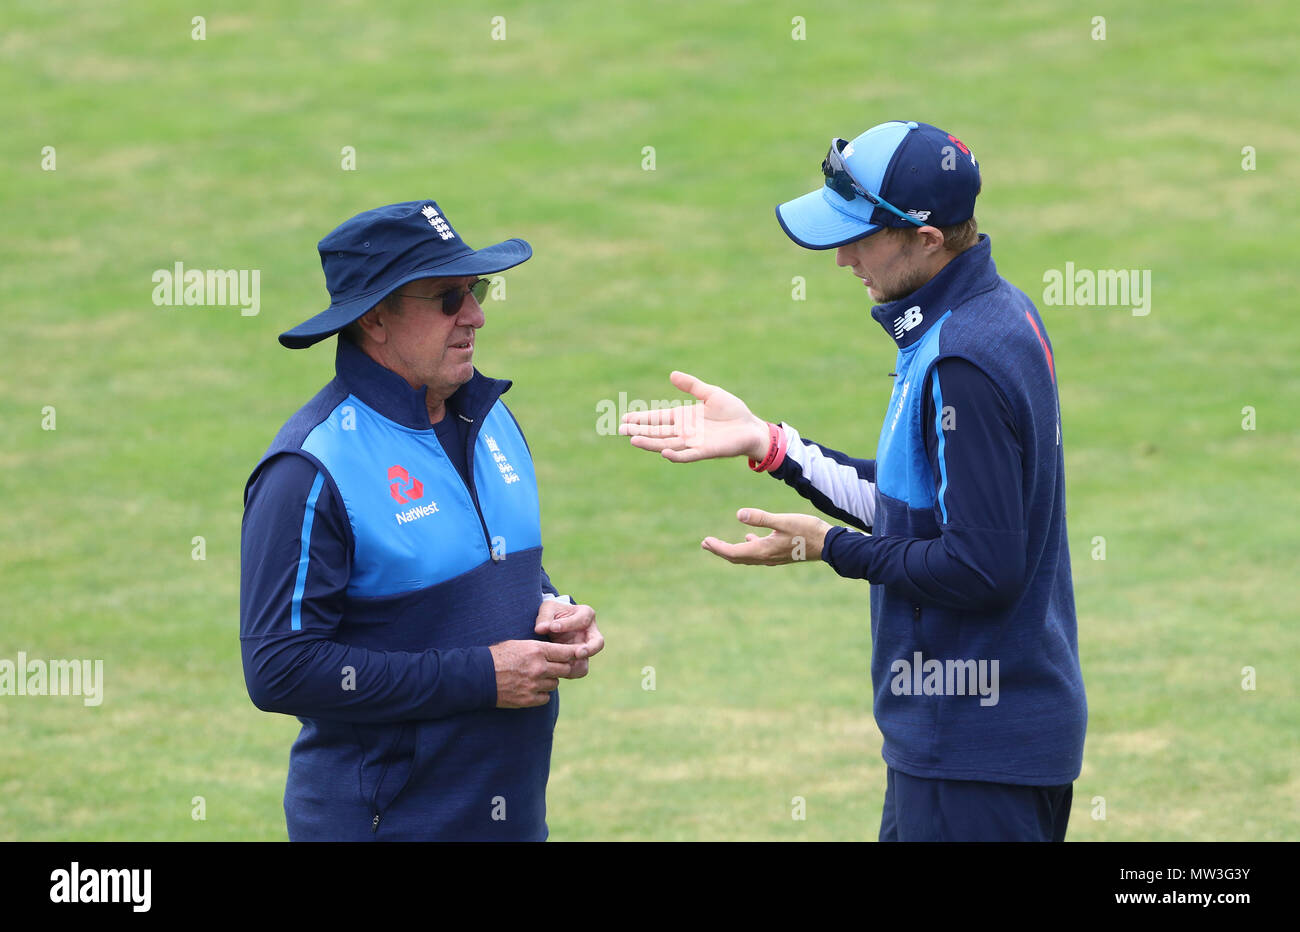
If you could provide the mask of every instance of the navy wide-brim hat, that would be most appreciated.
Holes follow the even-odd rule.
[[[532,254],[531,246],[522,239],[513,238],[479,250],[473,249],[458,236],[433,200],[419,200],[390,205],[363,212],[344,222],[320,241],[317,245],[331,301],[329,308],[280,335],[279,342],[287,348],[306,348],[333,334],[361,317],[392,291],[409,282],[425,278],[484,275],[509,269],[527,260]]]

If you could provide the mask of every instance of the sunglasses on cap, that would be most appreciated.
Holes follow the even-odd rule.
[[[467,286],[450,289],[433,296],[425,296],[402,293],[394,293],[399,297],[411,298],[423,300],[441,301],[441,312],[447,316],[453,316],[459,313],[463,304],[466,294],[472,293],[476,301],[481,304],[484,300],[490,283],[489,279],[479,278]]]
[[[850,201],[857,196],[919,227],[924,226],[924,222],[905,213],[869,190],[855,179],[845,161],[842,150],[848,145],[848,141],[842,138],[833,138],[828,153],[822,164],[822,170],[826,180],[825,185],[844,199]]]

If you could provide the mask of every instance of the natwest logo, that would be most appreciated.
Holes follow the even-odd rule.
[[[425,505],[417,505],[403,512],[394,513],[395,520],[399,526],[429,515],[438,513],[439,510],[436,502],[431,502]]]
[[[406,469],[399,465],[393,465],[388,470],[389,488],[391,497],[398,503],[405,504],[422,498],[424,494],[423,484],[417,479],[412,479]]]

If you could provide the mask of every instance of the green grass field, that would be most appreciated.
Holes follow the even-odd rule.
[[[666,373],[680,367],[733,390],[761,415],[863,457],[873,454],[894,354],[855,278],[781,234],[772,207],[817,185],[827,141],[893,118],[934,122],[971,144],[984,174],[978,216],[1003,275],[1038,300],[1046,269],[1151,269],[1152,311],[1039,305],[1055,345],[1064,419],[1072,555],[1090,722],[1069,837],[1077,841],[1300,839],[1296,476],[1300,455],[1295,189],[1299,184],[1294,15],[1282,0],[1230,7],[1207,0],[1097,9],[1066,3],[751,4],[453,3],[268,2],[212,5],[203,41],[192,39],[194,4],[13,2],[1,14],[0,333],[0,657],[102,658],[105,698],[0,696],[0,840],[285,839],[281,800],[294,719],[258,712],[244,690],[237,635],[241,487],[280,424],[332,375],[333,341],[293,354],[274,337],[328,304],[314,243],[349,215],[398,200],[435,197],[474,247],[522,235],[536,257],[508,275],[507,300],[489,304],[475,364],[516,384],[508,400],[528,434],[541,478],[547,568],[559,586],[595,606],[609,645],[586,680],[564,686],[549,794],[552,839],[874,840],[886,778],[870,704],[867,589],[817,566],[735,568],[699,550],[702,536],[740,537],[734,509],[808,510],[791,491],[730,461],[676,468],[595,429],[601,400],[675,398]],[[153,305],[151,274],[179,260],[190,268],[260,269],[261,311]],[[1105,40],[1092,39],[1094,14],[1107,15]],[[356,148],[356,171],[341,170],[344,146]],[[794,276],[806,279],[807,300],[791,300]],[[491,39],[494,15],[505,16],[505,41]]]

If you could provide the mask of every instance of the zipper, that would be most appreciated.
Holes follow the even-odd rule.
[[[474,480],[474,455],[479,425],[476,423],[471,426],[470,432],[467,437],[466,461],[468,478],[467,488],[470,494],[478,517],[490,558],[493,563],[498,562],[493,551],[491,536],[482,511]]]
[[[466,467],[467,477],[461,477],[457,470],[457,475],[469,493],[477,515],[491,562],[495,563],[499,562],[496,558],[493,549],[491,536],[483,514],[474,481],[474,451],[481,424],[479,420],[468,417],[456,411],[454,415],[469,422],[470,426],[466,439]]]
[[[388,748],[385,756],[390,758],[381,771],[374,790],[371,801],[371,808],[374,813],[372,823],[372,833],[377,833],[381,818],[381,813],[378,806],[378,800],[384,781],[391,766],[391,757],[400,744],[406,725],[401,725],[395,738]]]
[[[920,604],[914,603],[912,607],[913,635],[915,649],[919,651],[924,655],[926,648],[924,634],[921,624],[922,618],[922,608]]]
[[[390,764],[385,764],[378,780],[376,786],[371,802],[371,807],[374,813],[372,823],[372,833],[377,833],[381,818],[381,814],[378,808],[378,799],[382,786],[384,780],[387,774]]]

